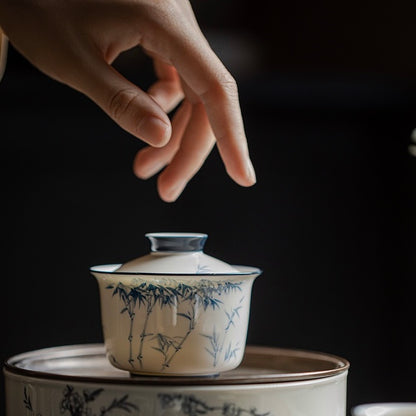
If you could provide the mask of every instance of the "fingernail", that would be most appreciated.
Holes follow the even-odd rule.
[[[247,176],[254,185],[256,182],[256,176],[254,168],[251,162],[252,161],[248,161],[247,166]]]
[[[152,145],[157,147],[162,146],[166,144],[170,137],[170,126],[160,119],[156,117],[152,116],[145,116],[140,122],[137,128],[137,133],[140,138]]]
[[[184,189],[184,185],[182,186],[176,186],[172,188],[167,191],[166,192],[163,198],[166,202],[174,202],[179,196],[183,190]]]

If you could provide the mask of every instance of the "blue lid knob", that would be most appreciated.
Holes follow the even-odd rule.
[[[202,251],[204,247],[207,238],[207,234],[199,233],[184,233],[164,232],[159,233],[148,233],[144,235],[150,240],[152,252],[195,252]]]

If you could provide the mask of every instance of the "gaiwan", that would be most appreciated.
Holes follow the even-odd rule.
[[[241,362],[245,350],[250,308],[252,283],[262,270],[254,267],[230,265],[202,252],[208,235],[199,233],[150,233],[145,236],[150,240],[151,248],[150,253],[121,265],[117,264],[95,266],[90,269],[98,282],[101,302],[101,317],[107,357],[113,366],[134,374],[150,374],[171,376],[192,375],[212,375],[236,368]]]

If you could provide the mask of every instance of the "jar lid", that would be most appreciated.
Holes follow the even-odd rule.
[[[119,273],[152,274],[203,274],[212,275],[235,274],[247,274],[247,270],[242,271],[240,267],[231,265],[223,261],[208,255],[203,252],[204,246],[207,239],[207,234],[201,233],[167,232],[146,233],[145,236],[150,240],[150,253],[127,262],[117,267],[113,268],[112,272]],[[254,272],[253,267],[250,272]]]

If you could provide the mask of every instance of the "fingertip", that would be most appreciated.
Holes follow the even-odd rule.
[[[239,185],[244,187],[248,187],[252,186],[256,183],[257,179],[256,178],[256,174],[253,165],[249,159],[246,161],[238,165],[228,166],[227,168],[227,172],[232,179]]]
[[[256,180],[254,180],[244,177],[237,177],[230,175],[237,184],[243,187],[250,187],[256,184]]]
[[[165,163],[163,161],[155,160],[151,157],[153,148],[149,147],[140,151],[136,156],[133,163],[133,171],[136,176],[140,179],[146,180],[155,175],[165,167]]]
[[[171,124],[166,122],[158,117],[152,116],[144,116],[140,121],[137,127],[136,132],[138,137],[146,142],[150,144],[154,147],[163,147],[169,142],[172,132]]]
[[[159,191],[159,195],[162,200],[167,203],[172,203],[176,201],[178,197],[179,196],[174,197],[176,196],[165,195],[167,194],[161,193]]]
[[[245,186],[252,186],[256,183],[257,179],[256,178],[256,174],[253,166],[250,160],[247,162],[246,171],[246,181],[247,185]]]
[[[146,162],[145,154],[146,152],[149,148],[145,148],[138,152],[135,157],[133,161],[133,166],[132,166],[135,176],[139,178],[144,180],[149,178],[151,176],[147,175]]]
[[[170,183],[170,181],[167,181],[163,173],[159,177],[157,183],[157,187],[160,198],[165,202],[171,203],[176,201],[181,194],[186,185],[187,184],[174,183]]]

